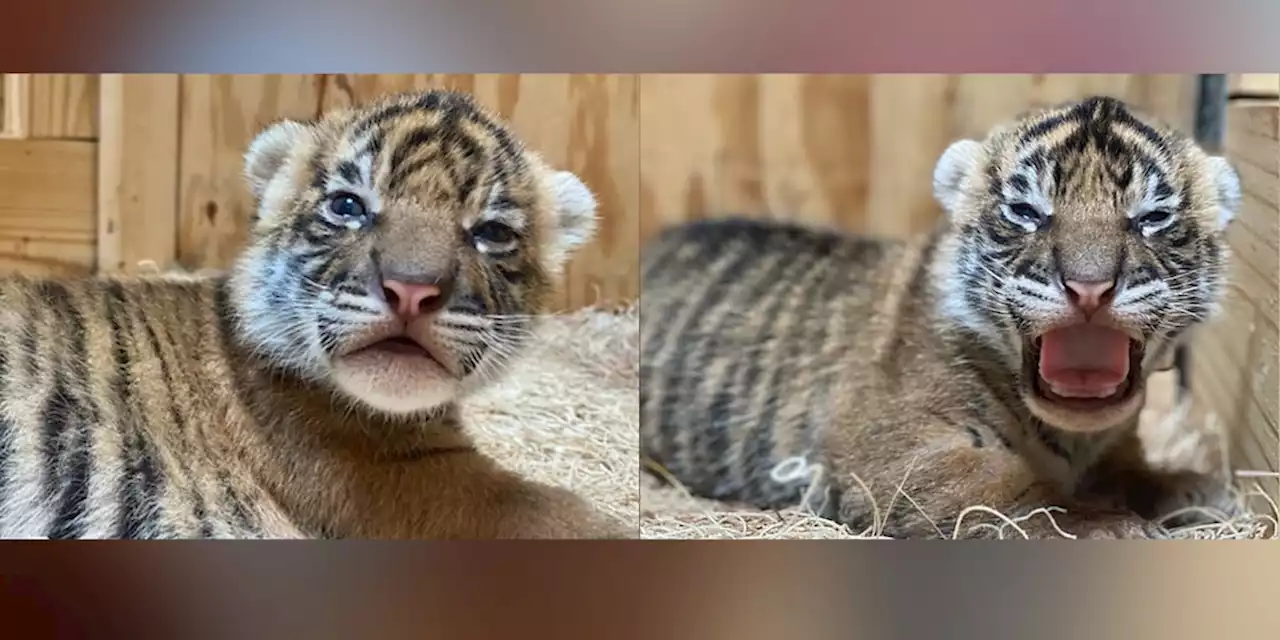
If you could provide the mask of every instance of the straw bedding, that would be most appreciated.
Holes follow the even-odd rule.
[[[531,351],[517,362],[505,379],[468,403],[464,414],[480,448],[497,458],[504,466],[529,478],[570,488],[624,522],[635,522],[640,503],[638,452],[639,410],[638,390],[639,314],[634,307],[617,312],[590,309],[546,318]]]
[[[739,505],[724,504],[693,497],[659,469],[650,469],[642,478],[641,533],[645,539],[852,539],[880,538],[875,531],[852,531],[842,525],[794,509],[777,512],[764,512]],[[1161,374],[1152,378],[1151,397],[1142,417],[1143,436],[1158,463],[1173,468],[1188,468],[1208,473],[1224,465],[1222,444],[1226,439],[1190,407],[1174,402],[1174,374]],[[1276,533],[1277,508],[1274,502],[1252,487],[1257,482],[1245,480],[1242,484],[1241,499],[1253,509],[1231,521],[1170,531],[1173,537],[1185,539],[1225,539],[1280,538]],[[1014,521],[1005,531],[1005,538],[1019,538]],[[971,511],[988,511],[983,505],[973,505]],[[1051,512],[1033,517],[1050,517]]]
[[[507,381],[474,401],[468,411],[480,445],[509,467],[533,478],[571,488],[621,518],[632,519],[639,510],[643,538],[710,539],[827,539],[876,537],[875,532],[852,532],[836,523],[792,510],[775,513],[695,498],[660,475],[662,470],[641,471],[638,461],[638,313],[632,308],[619,313],[590,310],[555,316],[545,321],[537,346],[515,367]],[[1204,417],[1174,404],[1172,374],[1160,374],[1151,380],[1151,397],[1143,417],[1144,435],[1163,465],[1209,471],[1222,465],[1220,437]],[[1269,501],[1254,498],[1255,511],[1225,524],[1174,531],[1174,537],[1212,539],[1275,537],[1275,508]],[[1008,536],[1018,536],[1012,527]]]

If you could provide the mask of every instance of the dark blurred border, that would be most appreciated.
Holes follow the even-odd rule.
[[[673,543],[0,543],[0,611],[9,637],[240,638],[732,638],[1036,638],[1276,638],[1280,543],[1264,542],[1087,543],[733,542]],[[12,72],[674,72],[1091,72],[1266,72],[1280,69],[1280,3],[1251,0],[1070,0],[1031,2],[1019,0],[828,2],[721,0],[524,0],[454,0],[427,7],[415,0],[357,3],[254,1],[166,2],[37,0],[5,3],[0,69]]]
[[[1144,639],[1276,637],[1280,545],[1273,542],[994,543],[918,542],[634,542],[596,543],[1,543],[0,613],[11,637],[234,638],[380,638],[644,639],[913,638],[1043,640],[1089,637]]]
[[[339,3],[328,0],[13,0],[3,10],[0,60],[4,71],[282,73],[349,72],[921,72],[1261,72],[1280,69],[1280,3],[1267,0],[1007,0],[850,2],[845,0],[435,0],[367,0]]]

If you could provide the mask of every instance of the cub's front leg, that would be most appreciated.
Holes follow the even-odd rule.
[[[878,525],[884,535],[894,538],[993,538],[1003,525],[1003,538],[1019,538],[1022,534],[985,508],[1010,517],[1029,538],[1062,538],[1062,532],[1081,538],[1165,538],[1165,532],[1156,524],[1131,511],[1103,509],[1070,499],[1036,476],[1027,461],[993,437],[985,438],[964,428],[927,418],[913,424],[910,415],[898,420],[852,433],[850,438],[831,437],[827,444],[832,481],[839,497],[838,519],[856,530]],[[1052,511],[1052,522],[1045,513],[1030,515],[1036,510],[1057,506],[1067,511]],[[963,514],[969,507],[984,507]]]
[[[1131,434],[1114,446],[1091,472],[1085,490],[1103,500],[1111,500],[1147,518],[1164,520],[1168,526],[1180,526],[1229,519],[1238,514],[1241,506],[1225,474],[1221,476],[1187,471],[1154,469],[1145,455],[1141,441],[1137,434]]]
[[[450,539],[624,539],[637,537],[637,524],[621,522],[597,510],[583,498],[566,489],[528,480],[502,468],[481,454],[473,452],[453,459],[448,469],[443,469],[448,488],[436,492],[436,497],[430,500],[433,514],[430,537]]]

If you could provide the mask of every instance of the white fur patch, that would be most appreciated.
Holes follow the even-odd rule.
[[[1236,171],[1224,157],[1212,156],[1206,160],[1206,169],[1209,173],[1218,193],[1218,215],[1216,220],[1219,230],[1225,229],[1238,212],[1241,202],[1241,193],[1239,179]]]
[[[556,215],[554,235],[551,239],[551,248],[550,253],[554,268],[561,268],[571,252],[591,239],[597,230],[597,201],[588,187],[573,173],[566,171],[557,171],[551,177],[551,189],[553,196]]]
[[[968,176],[982,158],[983,153],[982,144],[973,140],[961,140],[951,144],[940,157],[935,167],[933,175],[933,189],[935,198],[947,213],[952,214],[957,208],[964,190]]]
[[[271,183],[296,147],[312,133],[307,125],[291,120],[282,120],[271,125],[258,134],[251,143],[244,157],[244,173],[254,197],[260,201]]]

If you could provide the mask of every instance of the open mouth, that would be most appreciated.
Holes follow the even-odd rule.
[[[1129,400],[1139,387],[1141,362],[1144,354],[1143,344],[1118,329],[1094,324],[1079,324],[1051,330],[1027,342],[1024,352],[1024,372],[1031,381],[1031,388],[1041,401],[1076,411],[1093,411],[1121,404]]]

